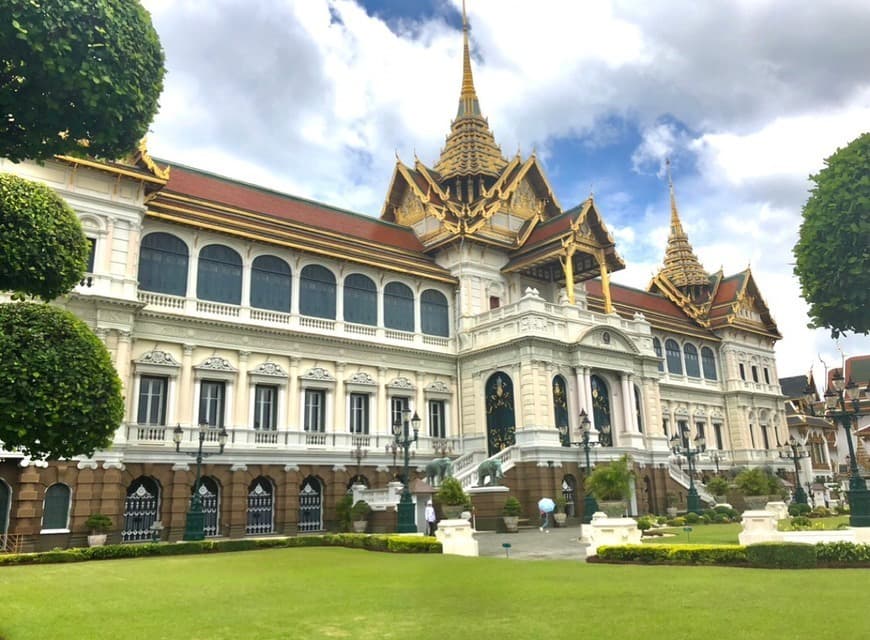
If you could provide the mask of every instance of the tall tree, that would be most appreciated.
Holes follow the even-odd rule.
[[[157,110],[164,74],[163,52],[149,15],[137,0],[4,0],[0,22],[0,155],[16,161],[27,159],[42,160],[57,154],[90,155],[114,159],[127,155],[144,135]]]
[[[795,273],[799,279],[804,297],[810,305],[811,326],[829,328],[834,338],[845,332],[870,333],[870,132],[863,134],[825,160],[825,168],[809,178],[815,183],[803,210],[803,220],[794,253],[796,258]]]

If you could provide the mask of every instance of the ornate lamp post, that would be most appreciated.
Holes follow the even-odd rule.
[[[781,445],[779,452],[781,458],[793,461],[795,474],[795,490],[793,496],[793,502],[797,504],[808,504],[807,495],[800,481],[799,460],[810,456],[803,444],[799,442],[792,436],[788,442]]]
[[[590,523],[594,513],[599,510],[598,504],[593,495],[586,490],[586,481],[591,471],[591,466],[589,452],[591,448],[601,443],[590,440],[591,430],[591,423],[585,410],[581,410],[580,417],[580,427],[581,439],[575,442],[570,440],[569,426],[565,425],[558,428],[563,438],[571,445],[582,447],[585,453],[584,492],[583,523]]]
[[[690,484],[687,496],[687,512],[701,513],[700,499],[694,481],[694,471],[695,473],[694,461],[695,457],[704,451],[705,443],[705,438],[701,435],[696,436],[694,440],[695,447],[693,450],[691,446],[684,446],[679,435],[675,433],[670,442],[671,448],[674,454],[679,455],[681,454],[686,456],[687,460]]]
[[[419,429],[421,420],[415,411],[412,419],[410,409],[404,408],[401,418],[397,417],[392,426],[392,431],[395,443],[399,449],[403,449],[404,457],[403,488],[398,507],[398,523],[397,532],[402,533],[411,533],[417,530],[415,522],[414,510],[409,483],[409,468],[410,446],[418,440]]]
[[[851,379],[846,385],[842,374],[837,373],[831,380],[833,389],[829,388],[824,395],[826,409],[825,416],[835,424],[838,423],[843,427],[848,445],[850,462],[850,476],[848,497],[850,505],[850,525],[854,527],[870,527],[870,493],[862,476],[858,464],[851,437],[852,421],[859,414],[860,402],[860,389]]]
[[[350,455],[352,459],[356,460],[356,471],[355,480],[360,480],[361,460],[365,458],[368,453],[368,449],[363,447],[361,438],[355,441],[355,447],[351,450]]]
[[[722,458],[717,450],[711,450],[708,455],[711,461],[715,464],[716,474],[718,476],[720,472],[719,462]]]
[[[196,473],[193,493],[191,497],[189,509],[186,516],[185,530],[183,536],[183,540],[187,541],[204,540],[204,532],[205,516],[203,512],[201,498],[199,493],[201,477],[201,468],[202,460],[213,455],[223,454],[228,438],[227,430],[223,426],[218,433],[219,452],[203,453],[203,444],[206,439],[206,434],[214,430],[206,424],[199,424],[198,448],[196,452],[182,452],[196,459]],[[184,436],[184,431],[179,423],[173,431],[173,439],[177,452],[180,452],[180,446]]]

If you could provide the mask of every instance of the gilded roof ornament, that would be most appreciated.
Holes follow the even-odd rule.
[[[482,115],[474,84],[470,57],[469,30],[465,7],[463,3],[463,74],[458,109],[440,157],[434,168],[444,180],[460,176],[498,176],[507,164],[489,126],[487,121]]]
[[[681,223],[677,208],[673,184],[670,172],[670,161],[666,160],[670,197],[671,212],[670,227],[670,233],[664,259],[664,266],[659,273],[678,288],[709,285],[709,275],[703,268],[695,254]]]

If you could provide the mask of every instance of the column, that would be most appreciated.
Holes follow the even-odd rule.
[[[192,356],[196,346],[192,344],[183,344],[182,364],[179,383],[178,404],[178,408],[176,418],[176,422],[190,425],[194,424],[192,402],[194,392],[193,381]]]
[[[346,433],[348,429],[346,414],[347,401],[344,384],[346,363],[338,362],[336,365],[336,383],[334,392],[333,405],[334,406],[333,413],[334,418],[333,423],[333,432]]]
[[[597,429],[597,425],[595,423],[593,407],[592,391],[591,386],[591,369],[588,367],[584,367],[585,384],[584,389],[584,393],[586,400],[587,412],[591,425],[591,429]]]
[[[248,371],[248,363],[251,352],[247,351],[239,351],[239,361],[235,403],[233,426],[242,427],[247,428],[251,426],[249,422],[249,409],[248,405],[250,396],[247,377]]]
[[[391,434],[391,428],[388,411],[386,381],[387,367],[378,367],[378,388],[376,404],[377,408],[375,419],[375,428],[372,432],[386,434]]]
[[[135,410],[137,399],[133,393],[134,389],[130,373],[131,367],[131,331],[118,331],[118,340],[116,354],[115,365],[122,387],[122,395],[124,396],[126,405],[125,416],[136,416]],[[113,440],[116,443],[121,443],[125,441],[126,437],[126,430],[119,425]]]
[[[287,430],[302,430],[302,426],[299,422],[300,417],[299,406],[299,372],[300,358],[295,356],[290,356],[289,373],[287,397]]]
[[[415,372],[415,409],[418,415],[421,419],[421,435],[427,434],[428,422],[426,414],[425,400],[424,397],[424,376],[419,372]]]
[[[640,433],[640,430],[638,421],[637,408],[638,405],[635,391],[634,376],[630,374],[627,374],[628,388],[628,399],[631,431],[635,433]]]

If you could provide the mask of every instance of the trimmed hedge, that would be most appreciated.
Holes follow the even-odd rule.
[[[325,546],[355,548],[393,553],[442,553],[442,544],[432,537],[415,537],[385,534],[377,535],[342,533],[321,535],[278,538],[218,540],[209,540],[192,542],[124,544],[85,548],[75,548],[35,553],[0,555],[0,566],[9,565],[64,563],[98,560],[245,551],[265,549]]]
[[[746,554],[750,564],[755,567],[766,568],[795,569],[816,568],[816,547],[812,544],[780,542],[760,543],[746,546]]]
[[[779,542],[754,544],[749,546],[727,545],[690,545],[686,544],[664,545],[628,545],[599,547],[597,556],[589,559],[594,562],[630,563],[643,564],[742,566],[758,568],[775,568],[798,569],[817,568],[870,567],[870,544],[857,544],[849,542],[820,543],[814,544]]]
[[[746,547],[734,545],[690,545],[686,544],[664,545],[638,545],[604,546],[598,548],[598,559],[602,562],[627,562],[645,564],[710,565],[745,565],[747,561]]]

